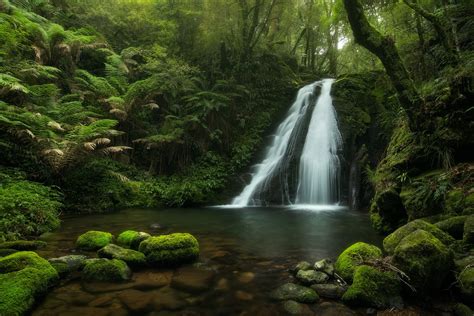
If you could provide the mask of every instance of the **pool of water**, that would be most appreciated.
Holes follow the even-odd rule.
[[[207,208],[164,209],[128,209],[113,213],[64,218],[60,229],[44,238],[49,245],[39,253],[47,258],[76,253],[74,243],[77,236],[89,230],[109,231],[116,235],[127,229],[146,231],[154,235],[178,232],[190,232],[199,240],[201,253],[198,265],[192,265],[174,270],[149,270],[137,271],[130,282],[123,284],[94,284],[82,282],[79,275],[65,280],[46,297],[36,308],[33,315],[162,315],[248,315],[265,314],[272,315],[280,313],[278,305],[268,299],[268,293],[274,288],[293,279],[288,269],[302,259],[312,262],[326,257],[334,258],[350,244],[359,241],[380,245],[382,239],[372,228],[367,214],[348,210],[343,208],[319,207],[239,208],[239,209],[211,207]],[[191,282],[200,282],[204,284],[199,291],[173,286],[173,279],[180,275],[189,277]],[[148,278],[169,279],[169,283],[144,286],[142,281]],[[132,297],[139,297],[148,302],[139,302]],[[130,301],[144,304],[134,307]],[[95,253],[85,253],[91,257]]]

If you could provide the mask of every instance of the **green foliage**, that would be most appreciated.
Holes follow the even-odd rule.
[[[0,241],[16,239],[28,236],[38,235],[58,228],[60,222],[58,218],[59,210],[62,206],[62,197],[56,188],[48,187],[44,185],[22,179],[15,179],[0,172],[0,196],[3,196],[0,200]]]

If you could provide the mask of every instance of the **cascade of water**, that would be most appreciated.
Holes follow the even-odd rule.
[[[299,183],[297,191],[296,200],[296,204],[331,204],[339,201],[339,192],[340,164],[338,153],[342,146],[342,139],[338,128],[335,110],[332,103],[332,99],[330,93],[333,79],[325,79],[322,83],[322,89],[313,112],[300,161],[299,174]]]
[[[333,79],[325,79],[303,87],[298,92],[296,100],[289,110],[285,119],[279,126],[266,153],[264,160],[260,163],[254,166],[255,171],[250,182],[232,202],[233,206],[261,205],[260,194],[267,191],[273,178],[280,173],[286,172],[285,167],[289,165],[288,159],[292,156],[297,140],[295,139],[301,132],[304,119],[311,105],[316,86],[322,86],[321,92],[312,113],[299,165],[299,175],[295,203],[300,204],[328,204],[338,202],[339,198],[339,181],[340,165],[338,153],[342,145],[341,135],[338,129],[336,116],[330,93]],[[288,184],[284,183],[285,188],[281,188],[282,193],[287,196]]]
[[[295,101],[289,110],[283,122],[279,125],[270,145],[262,162],[254,166],[255,171],[250,182],[237,197],[233,198],[232,205],[237,206],[243,206],[260,204],[260,201],[255,201],[255,195],[266,189],[270,181],[278,170],[285,158],[293,132],[305,115],[308,108],[316,86],[321,82],[316,82],[305,86],[299,90]]]

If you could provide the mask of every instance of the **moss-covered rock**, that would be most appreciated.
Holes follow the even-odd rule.
[[[139,247],[139,251],[145,254],[148,264],[156,266],[172,266],[194,261],[199,257],[199,244],[195,237],[188,233],[174,233],[174,234],[158,236],[149,238],[141,242]]]
[[[117,244],[123,247],[137,250],[141,242],[151,236],[150,234],[143,232],[139,232],[132,230],[127,230],[123,232],[117,237]]]
[[[401,292],[401,286],[400,281],[394,272],[383,272],[373,267],[363,265],[356,268],[354,275],[353,282],[342,297],[343,302],[352,306],[357,306],[383,308],[402,305]]]
[[[300,270],[296,275],[296,277],[301,283],[306,285],[317,284],[326,282],[329,278],[329,276],[325,273],[320,271],[310,270]]]
[[[424,230],[418,229],[402,239],[395,249],[393,257],[393,264],[407,274],[410,278],[410,282],[417,290],[421,295],[440,289],[444,281],[450,272],[454,264],[452,251],[431,233]]]
[[[98,252],[99,257],[113,259],[118,259],[123,261],[127,263],[131,267],[140,267],[146,265],[146,259],[144,254],[138,251],[123,248],[114,244],[108,244],[108,245],[100,249]]]
[[[449,245],[454,242],[454,238],[440,229],[434,225],[422,220],[418,219],[411,222],[399,228],[391,234],[386,237],[383,242],[384,249],[387,253],[392,254],[397,246],[401,241],[404,238],[411,233],[415,231],[420,229],[429,232],[442,242],[447,245]]]
[[[275,289],[275,290],[270,293],[270,297],[275,300],[281,300],[279,301],[288,300],[293,300],[300,303],[316,303],[319,299],[318,295],[313,289],[292,283],[287,283]]]
[[[453,238],[458,239],[463,239],[464,224],[467,217],[468,216],[455,216],[438,222],[434,224],[435,226],[451,235]]]
[[[474,302],[474,266],[468,266],[459,274],[458,279],[460,292],[465,300],[467,301]]]
[[[336,273],[340,275],[345,281],[350,282],[352,281],[353,275],[355,269],[362,261],[370,259],[377,259],[382,257],[382,251],[378,247],[362,242],[357,242],[346,249],[338,258],[335,264],[335,269]]]
[[[38,256],[35,252],[19,252],[0,259],[0,315],[21,315],[26,313],[33,305],[37,297],[44,294],[58,279],[58,274],[54,268],[44,259]]]
[[[129,268],[125,262],[121,260],[113,259],[110,260],[103,258],[99,259],[87,260],[82,275],[85,280],[101,281],[112,282],[117,282],[129,280],[131,276],[131,272]]]
[[[89,231],[77,237],[76,243],[76,247],[80,249],[87,250],[97,250],[105,246],[113,241],[113,236],[111,233],[99,231]]]
[[[46,247],[47,243],[43,241],[36,241],[19,240],[15,241],[11,241],[0,243],[0,249],[12,249],[20,251],[29,250],[35,250]]]
[[[370,208],[370,216],[373,227],[380,233],[387,233],[391,232],[407,221],[407,216],[406,211],[404,207],[397,188],[393,185],[388,188],[377,191],[372,201]]]
[[[445,203],[445,207],[447,212],[451,214],[455,214],[472,215],[474,214],[474,192],[471,191],[465,192],[465,187],[461,186],[462,187],[456,187],[452,189],[446,194]]]
[[[464,224],[463,239],[464,243],[469,245],[473,245],[474,243],[474,215],[470,215],[466,220]]]

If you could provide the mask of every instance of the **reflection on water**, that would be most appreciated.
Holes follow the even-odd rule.
[[[228,208],[170,209],[130,209],[110,214],[100,214],[65,218],[59,231],[47,237],[48,247],[40,253],[47,257],[55,257],[72,253],[74,249],[74,242],[78,235],[89,230],[97,230],[110,231],[116,235],[126,229],[145,231],[155,234],[178,232],[189,232],[195,235],[199,241],[201,250],[200,261],[215,271],[214,282],[207,291],[189,299],[196,302],[201,300],[199,304],[182,305],[181,310],[192,308],[194,312],[205,315],[213,313],[216,309],[228,315],[235,314],[271,303],[266,296],[272,288],[292,280],[286,270],[300,260],[314,261],[326,257],[334,258],[347,246],[359,240],[380,245],[382,240],[371,227],[367,214],[349,211],[342,208],[320,209],[302,207],[302,209],[279,207],[281,208],[246,208],[232,209]],[[34,312],[38,315],[58,315],[78,304],[63,298],[70,289],[76,291],[69,296],[76,296],[82,293],[94,301],[100,298],[97,293],[91,293],[90,289],[81,284],[80,279],[73,279],[65,283],[48,296],[42,305]],[[115,307],[121,307],[126,314],[127,308],[123,302],[124,293],[116,289],[113,293]],[[241,283],[239,277],[240,273],[250,273],[255,276],[251,282]],[[173,292],[170,285],[150,293],[161,295],[168,288]],[[137,272],[134,277],[140,279],[146,278],[146,272]],[[83,309],[92,303],[85,301],[78,305]],[[218,289],[225,283],[229,288],[225,291]],[[108,307],[103,306],[102,310],[111,312]]]

